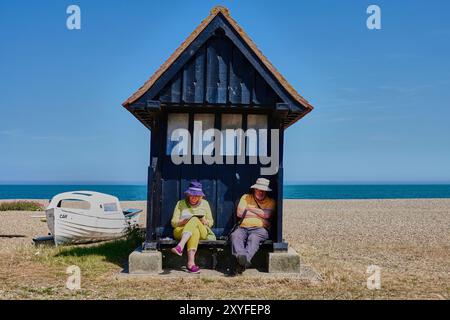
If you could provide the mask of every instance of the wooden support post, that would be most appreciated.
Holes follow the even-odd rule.
[[[279,168],[277,176],[277,186],[278,192],[277,205],[277,209],[276,238],[273,244],[273,252],[288,251],[288,244],[284,242],[283,235],[283,160],[284,138],[284,130],[281,119],[279,121]]]
[[[157,174],[156,170],[157,166],[157,159],[156,157],[152,159],[152,164],[148,168],[148,173],[147,196],[147,213],[146,232],[146,236],[145,241],[143,245],[143,250],[157,250],[156,236],[154,227],[155,223],[155,198],[154,191],[157,186],[156,180]]]
[[[156,233],[155,225],[157,220],[159,195],[156,191],[159,190],[159,159],[157,155],[160,153],[159,147],[160,147],[159,127],[156,122],[152,128],[150,146],[150,165],[148,168],[147,191],[147,212],[146,235],[145,241],[142,246],[142,250],[157,250]]]

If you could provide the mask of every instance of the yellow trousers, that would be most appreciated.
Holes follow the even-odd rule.
[[[198,246],[199,241],[207,239],[208,231],[207,229],[197,217],[193,217],[183,226],[174,228],[174,239],[180,240],[185,232],[192,234],[187,242],[187,250],[196,250]]]

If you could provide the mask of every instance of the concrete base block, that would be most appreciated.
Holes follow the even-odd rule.
[[[161,252],[157,251],[142,251],[142,247],[139,247],[129,255],[129,264],[128,269],[130,274],[153,274],[162,272],[162,256]]]
[[[287,252],[268,252],[268,273],[300,273],[300,257],[296,251],[293,248],[289,247]]]
[[[164,258],[164,269],[180,269],[186,262],[186,257],[178,257],[166,250],[160,251],[144,251],[139,247],[129,255],[128,274],[158,274],[163,272],[163,256]],[[259,251],[252,261],[252,268],[271,273],[301,273],[300,262],[300,257],[294,249],[289,247],[287,252],[268,252],[264,250]],[[229,250],[221,250],[213,252],[212,250],[206,249],[198,251],[197,259],[202,268],[221,270],[227,269],[230,261],[230,255]]]

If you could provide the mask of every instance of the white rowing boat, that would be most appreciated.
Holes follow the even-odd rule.
[[[53,197],[49,205],[45,211],[47,220],[47,224],[56,245],[78,243],[86,243],[116,239],[125,236],[129,229],[137,226],[139,217],[142,210],[136,209],[130,209],[122,211],[118,198],[107,194],[89,191],[74,191],[59,194]]]

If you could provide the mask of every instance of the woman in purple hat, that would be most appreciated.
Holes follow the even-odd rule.
[[[213,223],[212,213],[208,201],[202,198],[206,195],[202,192],[202,186],[200,182],[192,179],[188,188],[185,192],[185,199],[178,201],[175,208],[171,222],[174,229],[174,238],[180,240],[177,246],[171,249],[172,252],[182,257],[184,246],[187,245],[187,252],[188,256],[187,267],[188,272],[199,273],[200,269],[195,263],[195,254],[200,240],[215,240],[214,234],[211,230]]]

